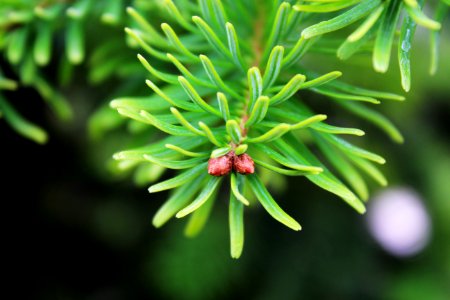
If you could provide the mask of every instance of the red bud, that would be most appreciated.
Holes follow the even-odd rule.
[[[234,162],[233,167],[235,171],[241,174],[253,174],[254,172],[254,162],[250,156],[248,154],[244,153],[244,154],[237,156],[234,157]]]
[[[229,174],[231,172],[233,165],[234,152],[233,151],[225,155],[220,157],[214,158],[210,158],[208,162],[208,172],[210,175],[217,176],[221,176]]]
[[[230,151],[229,153],[223,156],[215,158],[210,158],[208,162],[208,173],[213,176],[222,176],[227,175],[233,170],[241,174],[254,174],[254,162],[250,156],[245,153],[241,155],[236,156],[234,151]]]

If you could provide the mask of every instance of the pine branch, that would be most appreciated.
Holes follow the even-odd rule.
[[[152,112],[133,99],[119,105],[116,99],[112,106],[122,114],[141,122],[145,122],[172,136],[154,142],[150,147],[152,152],[143,151],[137,155],[169,169],[188,168],[173,178],[150,186],[150,193],[174,188],[174,193],[168,202],[184,202],[175,209],[168,210],[166,203],[156,215],[165,221],[174,216],[181,217],[194,213],[187,228],[196,227],[195,233],[199,232],[211,210],[203,207],[217,196],[221,184],[230,187],[230,222],[231,256],[238,259],[243,249],[243,204],[252,206],[244,191],[250,191],[272,217],[294,230],[300,230],[300,225],[282,209],[272,197],[258,174],[261,167],[287,176],[304,176],[318,186],[340,197],[361,214],[365,211],[363,201],[367,201],[368,193],[364,172],[375,178],[384,185],[386,180],[372,163],[385,164],[383,158],[348,142],[337,136],[342,134],[365,135],[360,129],[342,128],[325,123],[326,115],[313,113],[300,99],[304,90],[323,95],[358,116],[381,127],[396,141],[402,141],[401,135],[389,121],[367,105],[377,104],[384,100],[404,100],[402,96],[355,87],[337,80],[341,73],[336,71],[321,75],[303,67],[302,58],[315,47],[320,36],[348,26],[363,18],[363,24],[347,39],[346,44],[362,41],[376,28],[381,31],[375,46],[376,65],[387,66],[388,58],[377,56],[391,47],[391,34],[397,19],[396,15],[403,4],[396,0],[387,3],[380,1],[319,2],[292,6],[288,1],[276,5],[270,1],[258,2],[258,7],[249,22],[240,16],[249,15],[244,6],[236,6],[221,1],[201,0],[182,16],[175,0],[164,2],[179,24],[163,23],[161,27],[166,36],[156,30],[156,25],[139,26],[125,31],[143,48],[138,57],[151,75],[159,78],[161,82],[149,85],[156,94],[147,98],[149,108],[165,100],[177,118],[169,123],[162,121],[164,112]],[[340,176],[349,183],[350,189],[318,157],[302,139],[303,133],[312,134],[314,142]],[[299,15],[312,23],[319,18],[316,13],[324,13],[348,9],[336,17],[310,26],[299,32]],[[409,1],[406,5],[409,16],[415,20],[424,20],[424,15],[416,13],[420,8]],[[142,18],[136,10],[129,9],[130,16],[142,25]],[[438,23],[426,21],[419,23],[435,30]],[[188,135],[199,141],[197,145],[190,145]],[[182,191],[188,188],[195,190],[186,197]],[[171,146],[169,151],[163,146],[169,138]],[[245,1],[250,6],[254,5],[253,1]],[[115,158],[128,160],[123,155]],[[197,210],[202,217],[195,216]]]

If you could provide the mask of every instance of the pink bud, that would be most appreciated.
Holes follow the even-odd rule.
[[[253,174],[254,172],[254,162],[250,156],[245,153],[238,156],[235,156],[234,160],[234,164],[233,167],[235,171],[241,174]]]
[[[210,175],[217,176],[223,176],[229,174],[231,171],[233,166],[233,162],[234,152],[232,152],[232,155],[228,154],[220,157],[214,158],[210,158],[208,162],[208,172]]]

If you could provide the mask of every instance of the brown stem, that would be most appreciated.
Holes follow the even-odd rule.
[[[261,61],[263,53],[263,46],[262,48],[263,43],[262,38],[263,40],[263,32],[265,16],[264,7],[262,6],[258,6],[259,9],[258,14],[258,18],[255,20],[253,30],[254,28],[254,35],[251,44],[254,51],[254,59],[251,63],[251,66],[255,66],[258,67]],[[241,119],[240,125],[242,136],[246,138],[248,130],[245,125],[249,117],[248,113],[249,97],[247,89],[245,100],[246,98],[245,104],[243,109],[244,113]]]

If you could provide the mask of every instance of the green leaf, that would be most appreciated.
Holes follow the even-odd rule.
[[[239,45],[239,40],[237,36],[237,34],[234,27],[230,22],[226,23],[226,30],[228,42],[228,47],[234,62],[238,66],[243,70],[247,69],[246,68],[241,52]]]
[[[217,95],[217,97],[219,105],[219,109],[222,115],[222,118],[226,121],[228,121],[230,118],[230,113],[228,101],[226,96],[225,95],[225,94],[218,92]]]
[[[34,12],[31,10],[21,10],[23,11],[17,10],[10,10],[8,16],[8,21],[16,23],[27,23],[31,21],[34,17]]]
[[[206,176],[206,172],[196,177],[194,177],[191,183],[184,185],[177,189],[175,191],[163,205],[158,210],[153,218],[152,223],[155,227],[159,228],[163,225],[171,218],[181,209],[187,205],[192,200],[195,195],[202,187],[202,183]]]
[[[197,104],[190,103],[186,101],[178,100],[178,97],[170,97],[160,89],[159,90],[158,86],[151,81],[150,80],[146,80],[146,84],[158,95],[173,106],[181,108],[185,110],[192,111],[200,112],[203,111],[202,107]],[[194,90],[196,96],[201,99],[197,92]],[[187,94],[191,96],[189,93]]]
[[[37,80],[45,81],[38,76],[37,66],[34,61],[32,55],[28,55],[24,57],[24,61],[21,63],[19,72],[20,72],[21,81],[23,85],[27,86],[31,86],[35,85]],[[53,94],[53,90],[49,85],[48,88],[51,92],[48,95]]]
[[[146,70],[151,74],[157,78],[158,78],[168,83],[172,84],[176,84],[178,81],[177,76],[163,72],[157,70],[150,65],[150,64],[142,55],[138,54],[137,56],[139,60]]]
[[[413,7],[409,5],[406,5],[405,8],[410,17],[418,24],[431,30],[440,30],[442,25],[438,22],[431,19],[424,14],[419,5]]]
[[[420,7],[419,6],[419,4],[417,0],[403,0],[405,4],[414,8]],[[421,0],[422,4],[424,1],[425,0]]]
[[[335,136],[328,134],[323,134],[322,136],[332,143],[334,145],[351,155],[355,155],[375,162],[379,164],[383,164],[386,162],[384,158],[376,154],[370,152],[364,149],[358,147],[352,144],[351,144],[344,140]]]
[[[253,67],[248,70],[247,76],[249,89],[249,97],[250,99],[249,104],[250,110],[252,109],[257,99],[261,96],[263,88],[263,83],[261,75],[259,68],[255,67]]]
[[[129,28],[125,28],[124,30],[132,39],[138,43],[141,48],[145,50],[148,54],[152,55],[153,57],[163,61],[170,61],[166,54],[160,51],[156,50],[145,41],[141,38],[141,37],[136,31]],[[166,44],[166,40],[165,42],[164,38],[162,44]],[[180,56],[180,60],[182,60],[181,58]],[[186,61],[186,59],[183,60]]]
[[[50,60],[52,48],[52,32],[53,34],[52,27],[47,23],[42,23],[38,28],[36,39],[33,50],[34,59],[36,63],[40,66],[44,66],[48,64]]]
[[[139,165],[139,161],[134,160],[130,160],[128,161],[119,161],[116,167],[119,171],[126,171],[136,168],[136,172],[141,174],[135,174],[136,181],[137,180],[141,180],[141,178],[137,178],[137,177],[141,177],[142,171],[145,167],[144,168],[145,164]],[[150,165],[145,166],[148,168],[154,168]],[[156,167],[160,168],[159,166]]]
[[[197,11],[199,6],[202,15],[211,26],[214,26],[213,30],[216,31],[223,30],[222,24],[219,24],[215,15],[216,14],[212,7],[213,5],[211,0],[198,0],[198,4],[196,5],[197,7],[195,11]]]
[[[70,120],[72,117],[72,110],[67,100],[58,92],[46,81],[40,77],[35,77],[32,85],[39,93],[43,99],[47,102],[50,107],[58,117],[62,120]]]
[[[212,151],[210,156],[211,158],[215,158],[223,156],[227,154],[232,150],[230,146],[226,146],[226,147],[219,148]]]
[[[264,91],[268,89],[274,84],[278,77],[281,71],[284,53],[284,47],[282,46],[275,46],[272,50],[269,57],[266,68],[265,69],[263,79],[263,85]]]
[[[148,154],[144,154],[144,158],[148,161],[161,166],[165,168],[172,169],[184,169],[191,168],[195,166],[204,161],[205,161],[205,157],[198,157],[180,161],[172,160],[171,159],[165,160],[159,158]]]
[[[167,38],[174,48],[175,49],[186,57],[195,62],[198,61],[198,57],[186,48],[180,40],[177,35],[174,31],[171,26],[166,23],[161,23],[161,27],[165,34]]]
[[[232,56],[228,50],[211,28],[203,19],[197,16],[193,16],[192,19],[197,26],[200,30],[203,35],[218,53],[228,58],[232,58]]]
[[[440,34],[440,30],[433,30],[430,34],[430,67],[429,71],[432,76],[437,72],[439,54]],[[449,7],[450,5],[448,0],[447,0],[445,5],[443,2],[439,2],[436,9],[434,18],[435,17],[436,21],[442,23],[447,15],[450,8]]]
[[[8,59],[10,63],[14,64],[18,64],[22,59],[26,49],[26,43],[29,31],[27,27],[22,27],[24,28],[19,28],[14,30],[10,35],[10,38],[8,48],[6,54]]]
[[[185,136],[192,136],[196,134],[188,130],[183,127],[170,124],[162,121],[148,112],[142,110],[138,114],[143,118],[133,118],[135,119],[152,125],[162,131],[172,135]],[[124,110],[125,109],[120,109],[118,110],[121,115]],[[133,113],[128,116],[133,117]]]
[[[303,129],[304,128],[312,126],[312,125],[322,121],[326,119],[328,117],[325,115],[321,114],[319,115],[315,115],[310,117],[295,124],[292,124],[291,126],[291,130]]]
[[[185,228],[184,233],[187,237],[194,237],[199,234],[204,227],[211,213],[213,205],[217,197],[217,189],[209,198],[209,200],[196,210],[192,214],[189,219],[188,223]]]
[[[387,181],[385,177],[382,173],[375,165],[368,161],[359,157],[351,155],[348,155],[348,158],[352,161],[363,171],[373,179],[379,184],[382,186],[387,186]]]
[[[341,100],[356,101],[366,102],[374,104],[378,104],[381,102],[380,101],[374,98],[366,96],[355,95],[343,93],[338,91],[333,91],[333,90],[322,87],[314,87],[316,88],[311,88],[311,90],[319,94],[320,94],[333,98]]]
[[[331,12],[343,9],[347,7],[355,4],[361,1],[362,0],[349,0],[345,1],[332,1],[332,3],[323,4],[319,5],[296,5],[292,8],[300,12],[319,12],[323,13],[326,12]]]
[[[229,219],[230,241],[230,252],[232,258],[237,259],[241,256],[243,250],[244,242],[244,208],[242,203],[236,200],[235,194],[230,194],[229,211]]]
[[[7,123],[17,132],[23,136],[39,144],[43,144],[47,141],[48,137],[47,133],[39,127],[24,119],[21,115],[17,113],[15,109],[9,105],[5,99],[0,95],[0,111],[3,115]]]
[[[119,23],[121,19],[123,8],[123,0],[114,0],[116,1],[111,1],[107,2],[104,8],[104,12],[101,16],[102,23],[103,22],[107,24],[115,25]]]
[[[288,159],[276,151],[269,147],[263,144],[255,144],[254,147],[262,152],[278,163],[282,165],[298,171],[302,171],[304,175],[305,174],[318,174],[322,172],[323,172],[323,168],[309,165],[299,164],[295,162]]]
[[[270,164],[262,160],[261,160],[254,158],[253,157],[254,162],[264,168],[283,175],[290,176],[302,176],[306,175],[306,172],[302,171],[295,170],[289,169],[284,169]]]
[[[170,104],[162,99],[155,97],[153,94],[152,96],[138,97],[127,97],[119,98],[115,99],[110,102],[110,107],[114,109],[121,107],[126,108],[130,108],[136,110],[146,110],[152,112],[158,112],[165,111],[170,108]]]
[[[204,132],[196,128],[186,120],[183,116],[176,108],[172,107],[171,106],[170,110],[173,115],[179,120],[180,124],[193,133],[197,135],[205,136]]]
[[[242,137],[241,130],[239,125],[236,120],[228,120],[226,123],[226,129],[228,134],[231,138],[234,143],[239,144]]]
[[[305,75],[297,74],[280,90],[277,94],[270,98],[270,105],[276,105],[281,103],[291,98],[300,88],[306,79]]]
[[[384,73],[388,70],[389,65],[391,50],[392,45],[397,23],[400,13],[402,5],[402,0],[391,0],[388,4],[381,18],[381,24],[379,28],[377,33],[374,47],[373,58],[373,64],[375,71]]]
[[[280,124],[263,134],[257,137],[247,139],[246,142],[251,143],[265,143],[279,138],[291,130],[291,125],[283,123],[280,123]]]
[[[210,176],[207,182],[199,195],[187,206],[178,212],[176,215],[177,218],[181,218],[193,212],[204,204],[211,196],[216,190],[218,187],[220,183],[223,178],[221,177]]]
[[[300,60],[303,56],[317,40],[317,38],[315,38],[305,39],[302,35],[298,40],[294,47],[290,50],[288,54],[283,60],[283,67],[287,67],[291,66]]]
[[[96,142],[102,137],[109,131],[117,128],[125,123],[126,119],[117,117],[117,111],[109,109],[111,108],[103,104],[101,108],[94,112],[94,113],[89,119],[89,134]]]
[[[358,95],[366,96],[375,98],[391,100],[400,101],[404,101],[405,97],[403,96],[391,93],[384,92],[371,90],[353,86],[340,81],[334,81],[329,83],[330,86],[342,91]]]
[[[294,9],[293,8],[290,12],[288,19],[288,23],[286,27],[284,37],[286,37],[292,34],[294,30],[295,30],[300,27],[301,22],[303,21],[307,14],[298,11]]]
[[[178,117],[179,117],[183,118],[187,123],[187,119],[193,119],[191,120],[202,119],[204,122],[211,123],[219,121],[217,117],[211,114],[208,114],[204,112],[183,112],[183,114],[179,116],[175,116],[174,114],[162,114],[158,115],[158,118],[162,121],[172,124],[177,124],[179,123],[184,126]]]
[[[66,10],[66,12],[67,16],[73,19],[80,19],[84,18],[89,10],[90,6],[93,2],[90,0],[80,0],[75,2]]]
[[[57,3],[55,4],[46,6],[42,5],[38,5],[34,7],[34,12],[36,16],[42,19],[47,21],[51,21],[58,17],[61,13],[61,12],[64,7],[63,3]]]
[[[177,68],[181,73],[184,76],[189,80],[196,84],[210,88],[215,88],[215,86],[205,81],[200,79],[196,76],[193,75],[176,57],[169,53],[166,54],[169,59]]]
[[[165,5],[167,9],[173,17],[173,19],[177,21],[181,26],[187,30],[192,32],[196,32],[197,30],[194,26],[189,23],[181,13],[177,7],[173,2],[172,0],[164,0],[164,5]]]
[[[240,155],[246,152],[248,148],[248,145],[246,144],[243,144],[239,145],[239,146],[234,149],[236,150],[234,150],[236,155]]]
[[[365,132],[359,129],[353,128],[347,128],[334,126],[324,123],[316,123],[312,125],[311,124],[311,128],[317,131],[322,132],[334,134],[345,134],[352,135],[361,136],[365,135]]]
[[[360,198],[366,201],[369,195],[367,186],[365,182],[361,176],[355,168],[341,155],[337,149],[333,147],[322,138],[321,138],[319,134],[314,134],[317,144],[322,152],[327,158],[328,160],[354,190]]]
[[[376,30],[378,26],[378,23],[370,29],[369,32],[360,38],[354,41],[350,41],[349,39],[346,39],[339,47],[337,51],[337,57],[342,60],[347,60],[360,50],[363,46],[368,44],[368,42],[372,39],[375,34]]]
[[[210,142],[219,147],[221,147],[225,145],[226,143],[219,141],[215,136],[210,128],[204,123],[200,121],[198,124],[205,134],[205,135],[210,141]]]
[[[200,59],[207,75],[211,82],[215,85],[223,92],[227,93],[237,99],[241,98],[240,97],[240,96],[224,83],[214,66],[208,57],[204,55],[200,55]]]
[[[394,141],[398,143],[403,143],[404,139],[400,132],[393,123],[380,113],[376,111],[366,107],[360,104],[352,102],[353,103],[347,102],[339,102],[339,104],[353,113],[370,122],[385,132]]]
[[[0,90],[16,90],[18,86],[18,84],[16,81],[6,78],[2,78],[0,73]]]
[[[135,149],[126,150],[118,152],[113,155],[113,159],[116,160],[129,161],[127,162],[134,161],[145,161],[144,156],[145,154],[149,154],[158,151],[158,149],[155,149],[154,144],[153,144],[149,146],[140,147]]]
[[[221,0],[207,0],[212,4],[210,4],[213,11],[212,16],[215,20],[216,22],[219,26],[219,28],[224,29],[225,24],[227,23],[228,19],[226,12],[222,4]]]
[[[243,175],[232,173],[231,172],[230,181],[230,185],[232,193],[235,197],[238,200],[242,203],[247,206],[250,204],[248,200],[243,195],[240,191],[239,187],[244,185],[243,184],[245,179]]]
[[[180,76],[179,75],[178,80],[181,85],[186,93],[192,101],[205,111],[214,114],[218,116],[221,116],[221,114],[218,110],[211,106],[203,100],[195,89],[184,77]]]
[[[144,155],[149,154],[163,156],[168,156],[174,153],[169,149],[167,149],[166,144],[173,144],[177,146],[186,150],[190,150],[206,144],[206,139],[202,137],[195,137],[173,136],[169,136],[165,138],[146,146],[141,147],[134,149],[119,152],[113,155],[114,160],[144,160]]]
[[[296,231],[302,230],[300,224],[282,210],[275,201],[260,180],[255,174],[251,174],[246,177],[254,194],[265,209],[273,218],[290,228]]]
[[[351,24],[360,19],[368,14],[381,4],[381,0],[365,0],[356,6],[332,19],[318,23],[307,28],[302,31],[302,37],[305,39],[309,39],[313,37],[334,31],[338,30]]]
[[[124,167],[126,171],[130,170],[134,168],[134,172],[133,176],[134,182],[137,186],[144,186],[150,183],[154,182],[160,178],[166,170],[165,168],[155,164],[146,164],[148,163],[143,164],[136,161],[120,161],[118,165],[119,171]],[[129,163],[129,167],[124,166],[124,163]]]
[[[157,44],[163,45],[167,43],[165,38],[158,32],[156,31],[152,25],[148,22],[146,18],[139,14],[135,9],[131,7],[127,7],[126,11],[132,18],[142,29],[142,31],[146,33],[149,37],[150,36],[155,45],[159,45]]]
[[[382,13],[385,7],[384,3],[382,3],[379,7],[374,10],[366,19],[352,34],[347,37],[347,41],[353,43],[359,40],[366,35],[375,24],[378,20]]]
[[[253,125],[257,124],[262,121],[265,117],[267,113],[270,101],[269,97],[264,96],[260,96],[256,101],[250,114],[249,117],[245,123],[245,127],[249,127]]]
[[[171,144],[165,144],[165,147],[169,149],[173,150],[183,155],[193,157],[207,157],[207,153],[202,153],[194,152],[187,150],[175,145]]]
[[[338,71],[333,71],[316,78],[312,80],[309,80],[303,83],[300,87],[300,89],[304,89],[311,88],[326,84],[327,83],[343,75],[342,74],[342,73]]]
[[[312,112],[311,112],[299,103],[292,103],[288,102],[283,105],[287,107],[282,109],[278,108],[271,108],[270,115],[285,120],[296,122],[300,119],[310,118],[312,116]],[[318,131],[330,133],[335,134],[349,134],[354,135],[361,136],[365,134],[363,130],[352,128],[346,128],[334,126],[322,122],[318,122],[310,125],[311,128]]]
[[[66,38],[66,54],[69,61],[73,64],[80,64],[84,59],[85,54],[84,35],[85,31],[83,27],[83,23],[79,20],[73,20],[68,23],[67,27]]]
[[[340,197],[357,211],[361,214],[365,212],[365,207],[357,197],[341,182],[330,172],[325,169],[322,173],[315,175],[305,175],[309,180],[320,187]],[[304,144],[291,135],[288,135],[286,139],[290,144],[281,139],[276,140],[273,144],[288,158],[301,164],[309,164],[322,165],[318,159],[307,148]]]
[[[88,75],[89,77],[90,84],[95,85],[108,79],[117,76],[122,76],[122,74],[130,72],[127,70],[132,68],[134,72],[138,67],[133,63],[129,64],[128,56],[117,55],[114,53],[109,53],[104,56],[111,55],[111,56],[95,63],[91,59],[90,62],[91,66],[95,66],[96,67],[91,69]],[[69,79],[65,79],[66,81],[65,85],[68,85]],[[68,70],[67,71],[73,72],[74,67],[72,65],[72,71]]]
[[[207,172],[207,163],[202,163],[197,166],[182,173],[172,178],[156,184],[149,187],[149,193],[153,193],[162,191],[175,188],[180,186],[194,179],[198,176],[202,174]]]
[[[279,42],[287,24],[288,17],[291,7],[291,6],[288,2],[284,2],[279,5],[274,21],[271,26],[272,30],[265,46],[265,51],[263,55],[263,61],[265,61],[268,55],[270,50]]]

